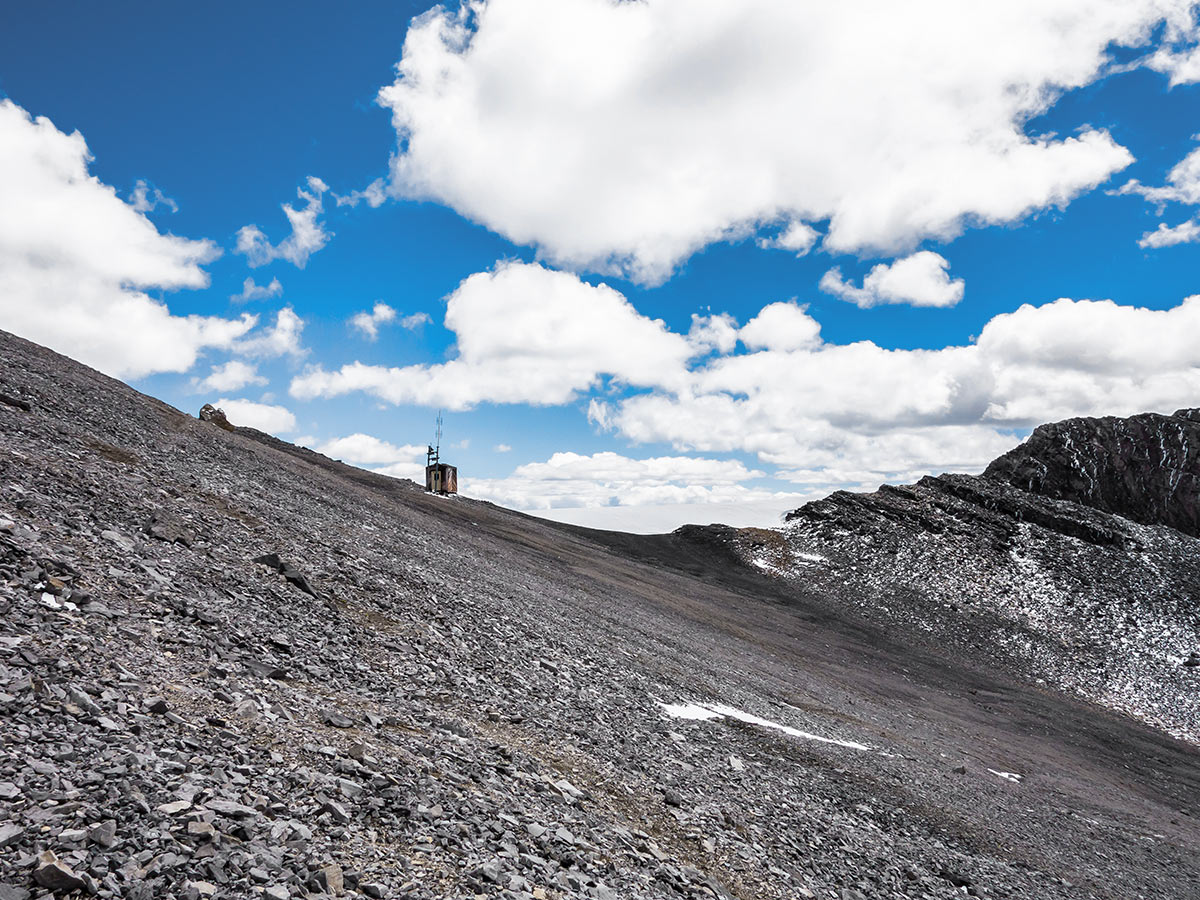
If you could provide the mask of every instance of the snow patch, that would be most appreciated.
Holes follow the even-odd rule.
[[[669,704],[655,701],[667,716],[688,720],[705,721],[721,717],[719,714],[697,704]]]
[[[1021,783],[1023,778],[1022,774],[1000,771],[988,768],[987,771],[1005,780],[1015,783]]]
[[[728,718],[761,727],[780,731],[792,737],[826,743],[862,751],[869,751],[873,748],[866,744],[821,736],[772,721],[723,704],[698,704],[694,703],[668,704],[656,700],[655,702],[666,715],[677,718],[701,721]]]

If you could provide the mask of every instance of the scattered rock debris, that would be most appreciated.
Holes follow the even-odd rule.
[[[13,391],[39,398],[29,413],[0,419],[0,900],[93,897],[139,900],[494,897],[507,900],[949,898],[1187,897],[1198,870],[1195,820],[1179,812],[1194,800],[1195,751],[1132,722],[1103,720],[1103,742],[1070,718],[1081,707],[1049,690],[886,640],[856,621],[844,626],[820,597],[803,604],[739,580],[736,561],[705,557],[733,587],[639,559],[650,538],[621,555],[572,531],[462,498],[453,506],[429,500],[416,485],[341,466],[312,453],[208,426],[40,347],[0,333],[0,366]],[[756,717],[687,720],[665,716],[655,697],[746,710]],[[809,568],[855,565],[830,538]],[[1020,787],[985,773],[988,763],[1035,773]],[[759,720],[864,746],[805,740]],[[967,776],[947,774],[959,758],[971,761]],[[1131,784],[1131,800],[1110,787]]]

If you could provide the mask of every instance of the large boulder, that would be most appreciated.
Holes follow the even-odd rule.
[[[198,418],[202,421],[209,422],[228,431],[233,431],[234,427],[229,421],[222,410],[212,405],[206,403],[199,411]]]

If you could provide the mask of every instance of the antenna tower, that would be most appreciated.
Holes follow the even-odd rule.
[[[427,465],[435,464],[440,461],[440,442],[443,430],[443,418],[442,411],[439,410],[436,422],[435,444],[428,447],[427,455]]]

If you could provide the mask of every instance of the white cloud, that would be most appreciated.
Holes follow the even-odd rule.
[[[289,307],[284,307],[278,311],[274,326],[266,331],[235,343],[234,348],[239,353],[251,356],[270,357],[289,355],[296,357],[304,356],[308,351],[299,343],[305,322]]]
[[[964,295],[964,281],[960,279],[950,280],[948,273],[949,262],[938,254],[931,251],[921,251],[890,263],[875,265],[864,279],[862,288],[842,280],[840,269],[834,268],[825,273],[820,282],[820,289],[863,308],[886,304],[904,304],[927,307],[949,307],[958,303]]]
[[[356,433],[350,435],[332,439],[320,443],[310,440],[309,444],[314,450],[335,459],[379,473],[399,478],[408,478],[420,483],[424,482],[425,459],[426,447],[418,445],[396,445],[369,434]]]
[[[788,250],[799,256],[804,256],[813,248],[820,236],[819,232],[811,226],[799,220],[793,220],[787,224],[783,230],[773,237],[764,237],[759,239],[757,243],[763,249],[775,248]]]
[[[308,191],[303,186],[297,189],[298,197],[306,203],[300,210],[287,203],[281,205],[293,232],[277,245],[272,245],[264,233],[255,225],[244,226],[237,233],[236,252],[245,255],[250,267],[259,267],[280,258],[286,260],[303,269],[310,256],[325,246],[332,234],[326,230],[320,218],[323,213],[323,194],[329,189],[321,179],[311,176],[307,180]]]
[[[431,322],[431,317],[426,312],[417,312],[401,318],[398,323],[402,328],[409,330],[414,330],[423,325]]]
[[[231,295],[230,299],[235,302],[247,302],[278,297],[284,292],[278,278],[273,278],[268,285],[257,285],[252,277],[247,277],[243,283],[242,290],[239,294]]]
[[[172,213],[178,212],[178,205],[175,200],[165,195],[159,188],[150,186],[145,180],[139,179],[136,183],[133,191],[127,201],[136,212],[143,213],[152,211],[161,205],[170,209]]]
[[[193,387],[198,392],[222,392],[237,391],[246,386],[267,384],[267,379],[258,375],[256,367],[239,360],[231,360],[221,365],[213,366],[209,375],[202,379],[193,379]]]
[[[399,196],[435,199],[559,264],[626,273],[643,282],[661,282],[679,262],[708,243],[742,237],[784,219],[800,248],[805,225],[829,220],[823,247],[831,252],[905,253],[924,239],[950,239],[968,225],[1010,223],[1092,189],[1129,164],[1133,156],[1104,130],[1083,125],[1070,136],[1029,135],[1025,123],[1050,107],[1062,92],[1093,83],[1108,70],[1113,45],[1145,46],[1164,17],[1184,24],[1190,5],[1156,0],[1050,0],[957,4],[928,0],[899,4],[880,0],[834,4],[709,0],[492,0],[434,9],[413,19],[394,83],[381,89],[379,101],[391,111],[399,142],[391,164],[389,190]]]
[[[0,327],[50,347],[118,378],[136,378],[157,372],[187,372],[205,348],[227,349],[257,323],[248,314],[236,319],[172,315],[166,304],[147,295],[143,289],[204,288],[210,281],[202,266],[221,253],[212,242],[161,234],[150,220],[87,171],[91,157],[82,134],[63,134],[45,117],[34,118],[10,100],[0,100],[0,293]]]
[[[424,459],[426,447],[417,445],[396,445],[369,434],[357,433],[351,435],[332,439],[316,445],[313,449],[328,456],[356,465],[374,465],[410,462],[418,458]]]
[[[1162,215],[1166,204],[1172,202],[1193,206],[1200,205],[1200,147],[1190,152],[1167,173],[1165,185],[1156,187],[1147,186],[1135,179],[1128,181],[1112,194],[1139,194],[1157,207],[1158,214]],[[1155,249],[1200,241],[1200,221],[1193,218],[1172,226],[1162,223],[1153,231],[1145,232],[1137,242],[1141,248]],[[1200,67],[1196,78],[1188,77],[1188,81],[1200,80]],[[1196,64],[1200,66],[1200,55],[1196,55]]]
[[[761,475],[738,461],[678,456],[635,459],[609,451],[586,455],[560,451],[544,462],[523,464],[507,477],[495,479],[463,478],[460,487],[463,493],[560,521],[588,526],[646,533],[670,531],[684,523],[719,521],[739,525],[776,525],[782,513],[818,496],[816,492],[779,492],[750,486],[743,483]]]
[[[505,453],[510,452],[513,448],[509,445],[504,443],[500,443],[494,446],[494,451],[500,453]]]
[[[1164,31],[1162,43],[1143,63],[1152,69],[1170,75],[1170,87],[1200,82],[1200,49],[1196,45],[1198,27],[1192,13],[1192,3],[1181,3],[1175,16]]]
[[[714,351],[724,354],[733,350],[737,343],[739,331],[736,320],[731,315],[723,313],[703,316],[692,314],[692,323],[687,338],[697,356]]]
[[[214,405],[225,412],[230,422],[236,426],[253,428],[274,435],[285,434],[296,430],[296,420],[294,414],[283,406],[255,402],[243,399],[231,399],[221,398]]]
[[[1111,302],[1062,299],[1039,307],[1027,305],[988,321],[975,344],[934,350],[886,350],[866,341],[847,345],[822,343],[791,351],[772,349],[718,358],[695,370],[687,390],[644,394],[606,404],[593,417],[631,441],[671,443],[680,450],[704,452],[748,452],[785,469],[787,478],[809,485],[870,487],[885,481],[904,481],[932,471],[976,470],[1018,441],[1014,430],[1077,415],[1130,414],[1148,409],[1170,410],[1192,404],[1200,391],[1200,299],[1197,295],[1166,311],[1124,306]]]
[[[605,285],[592,286],[570,274],[546,269],[537,264],[499,263],[493,271],[471,275],[448,298],[445,325],[457,334],[458,357],[442,364],[390,368],[353,363],[333,373],[317,368],[294,379],[289,392],[300,400],[364,391],[392,403],[414,403],[460,410],[482,402],[546,404],[562,404],[599,383],[604,374],[629,385],[646,386],[681,383],[686,360],[694,353],[685,338],[669,331],[662,322],[641,316],[622,294]]]
[[[612,418],[613,410],[609,404],[591,397],[588,404],[587,416],[588,422],[593,424],[602,432],[608,432],[614,429]]]
[[[353,207],[364,201],[372,208],[376,208],[382,205],[388,198],[387,183],[382,179],[376,179],[363,190],[356,190],[346,195],[341,195],[331,192],[335,199],[336,205],[340,207],[347,205]]]
[[[807,502],[825,497],[827,492],[817,491],[795,492],[770,492],[743,488],[741,497],[710,502],[578,507],[526,510],[531,514],[547,519],[584,527],[640,534],[657,534],[668,533],[685,524],[719,523],[735,527],[774,527],[780,524],[783,515]]]
[[[423,312],[415,313],[398,319],[395,309],[382,302],[377,302],[370,312],[365,311],[355,314],[349,321],[350,326],[359,330],[371,341],[375,341],[378,336],[379,326],[394,322],[408,330],[413,330],[430,321],[428,314]]]
[[[388,305],[378,301],[370,312],[360,312],[351,317],[349,321],[350,326],[361,331],[368,340],[373,341],[377,339],[379,326],[396,320],[396,311]]]
[[[809,491],[828,487],[872,488],[883,482],[909,481],[932,471],[974,471],[1017,443],[1021,431],[1039,423],[1079,415],[1123,414],[1193,405],[1200,389],[1200,294],[1166,310],[1153,310],[1100,301],[1066,299],[993,317],[973,343],[934,350],[889,350],[865,340],[843,345],[822,340],[820,325],[804,307],[794,302],[769,303],[741,329],[727,313],[696,316],[686,337],[638,314],[619,292],[535,265],[508,263],[465,280],[448,300],[447,323],[457,334],[459,356],[444,364],[391,368],[354,363],[332,373],[316,368],[292,380],[291,395],[302,399],[363,391],[390,402],[459,409],[481,402],[562,405],[586,397],[588,422],[636,443],[666,443],[685,453],[751,453]],[[693,503],[677,485],[659,485],[658,502]]]
[[[1138,194],[1159,207],[1160,214],[1164,205],[1169,202],[1177,202],[1190,205],[1200,204],[1200,148],[1196,148],[1187,155],[1168,172],[1165,185],[1157,187],[1145,186],[1135,178],[1127,182],[1114,194]]]
[[[409,479],[423,485],[425,481],[425,462],[423,458],[418,462],[400,462],[371,468],[371,471],[397,478]]]
[[[1165,223],[1160,223],[1157,230],[1143,234],[1138,243],[1141,248],[1159,248],[1177,245],[1183,243],[1191,243],[1200,240],[1200,224],[1194,218],[1173,226],[1169,226]]]
[[[468,479],[463,482],[463,492],[520,509],[537,509],[621,505],[643,505],[648,503],[715,502],[719,498],[739,497],[746,491],[741,483],[763,474],[745,467],[740,461],[708,459],[682,456],[632,459],[613,452],[602,452],[586,455],[559,451],[546,461],[519,466],[510,476],[500,479]]]
[[[810,349],[820,344],[820,326],[807,312],[807,307],[791,302],[778,302],[767,305],[749,322],[737,332],[738,337],[749,349],[767,349],[784,351]]]

